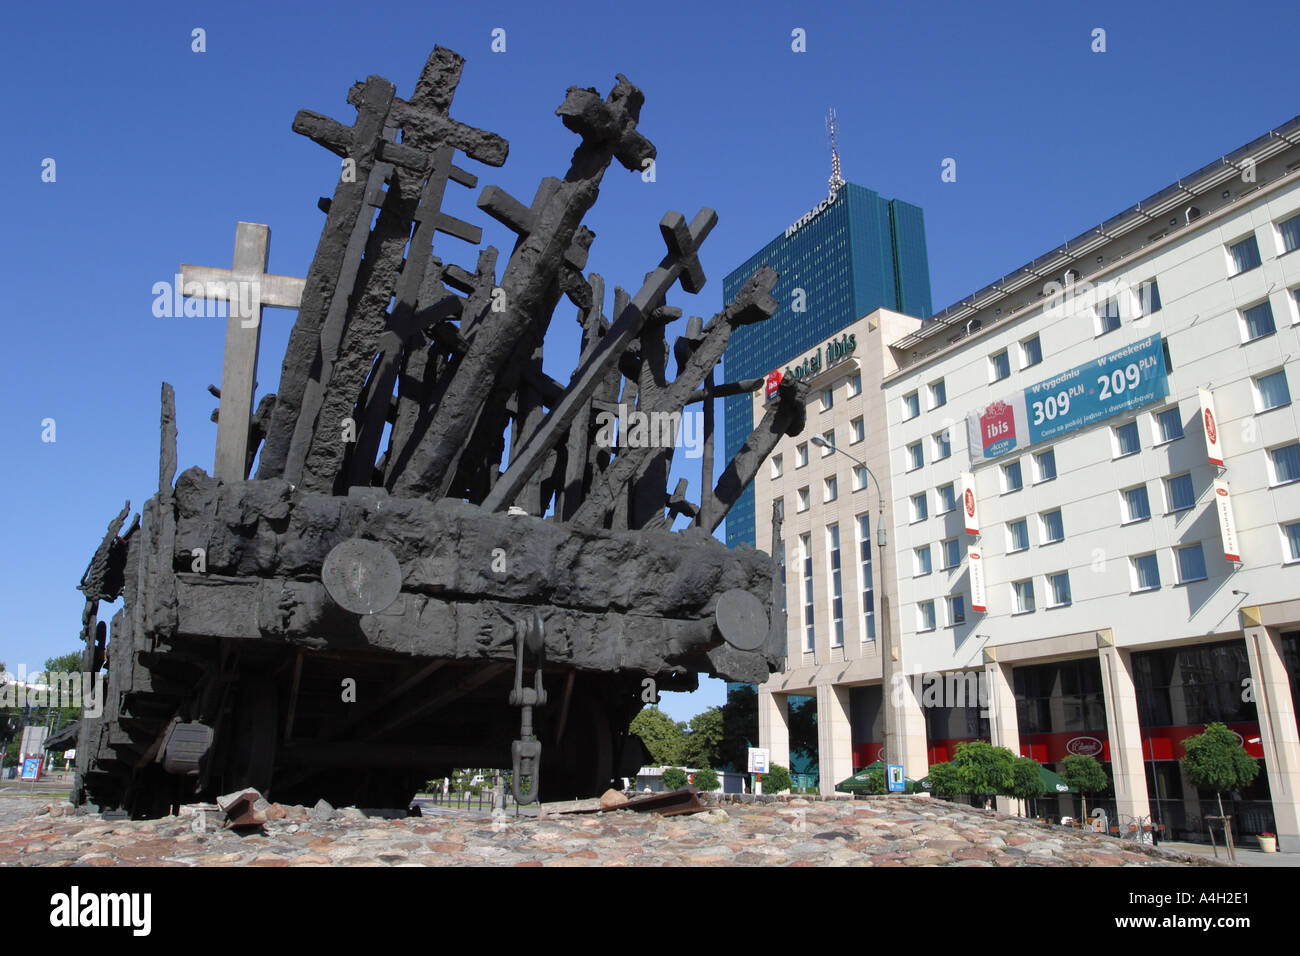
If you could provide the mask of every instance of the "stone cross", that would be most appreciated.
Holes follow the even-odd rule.
[[[220,481],[243,481],[247,475],[247,453],[260,339],[262,307],[299,308],[305,279],[265,273],[269,241],[269,226],[240,221],[237,226],[232,268],[230,270],[181,264],[180,271],[184,296],[228,301],[228,316],[222,372],[217,444],[213,475]]]

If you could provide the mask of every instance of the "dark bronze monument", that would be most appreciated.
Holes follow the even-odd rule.
[[[129,505],[113,520],[82,581],[87,670],[109,666],[104,714],[81,724],[76,799],[149,816],[180,802],[252,786],[278,801],[403,807],[422,781],[462,766],[510,767],[523,799],[589,796],[636,769],[645,753],[627,725],[653,691],[693,689],[699,673],[762,682],[784,652],[785,631],[774,561],[753,549],[729,550],[711,535],[781,435],[802,430],[805,386],[785,383],[744,446],[714,480],[712,398],[760,387],[761,380],[717,384],[714,370],[735,327],[769,318],[776,273],[762,267],[730,304],[707,321],[692,317],[671,344],[665,329],[683,313],[664,304],[673,283],[695,294],[705,283],[696,253],[718,217],[706,208],[689,221],[670,211],[659,224],[667,252],[633,295],[616,287],[609,319],[603,278],[583,271],[595,236],[581,224],[612,161],[639,173],[656,149],[636,127],[644,95],[621,75],[609,96],[571,87],[556,113],[580,141],[563,179],[546,178],[527,204],[489,185],[477,205],[519,237],[499,278],[496,248],[482,249],[472,270],[444,261],[441,234],[477,246],[482,230],[440,211],[445,190],[478,185],[457,154],[494,167],[505,163],[507,141],[448,116],[464,61],[436,47],[408,101],[378,75],[351,88],[352,126],[303,110],[292,127],[344,159],[317,250],[304,283],[276,394],[263,397],[244,430],[222,409],[238,438],[228,474],[192,468],[176,477],[174,397],[163,385],[159,490],[128,525]],[[676,425],[685,413],[702,416],[704,444],[698,501],[688,499],[685,479],[668,489],[673,443],[601,442],[597,419],[621,406]],[[545,334],[563,298],[577,309],[581,347],[568,383],[543,372]],[[125,597],[109,628],[98,620],[99,602]]]

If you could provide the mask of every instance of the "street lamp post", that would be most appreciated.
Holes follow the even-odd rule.
[[[887,536],[884,514],[884,498],[882,486],[867,464],[828,441],[821,435],[815,435],[810,439],[813,444],[844,455],[863,469],[876,486],[878,501],[876,540],[878,556],[878,568],[875,573],[879,581],[880,598],[877,602],[882,663],[882,707],[885,742],[882,754],[885,765],[902,764],[902,755],[895,729],[895,719],[891,711],[890,698],[900,663],[894,659],[891,637],[889,607],[885,586],[886,576],[885,564]]]

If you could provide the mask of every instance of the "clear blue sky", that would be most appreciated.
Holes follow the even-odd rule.
[[[223,320],[153,317],[151,285],[170,280],[180,262],[228,267],[237,219],[271,225],[270,271],[305,275],[323,222],[315,199],[331,194],[338,158],[289,130],[296,109],[309,108],[351,123],[347,87],[372,72],[387,76],[406,96],[433,45],[449,46],[468,60],[451,115],[507,137],[512,153],[502,170],[462,163],[527,202],[542,176],[563,174],[577,141],[552,114],[570,84],[607,91],[621,71],[647,94],[640,128],[659,148],[655,183],[614,168],[587,223],[598,234],[589,267],[632,289],[663,254],[656,224],[666,210],[718,209],[720,221],[700,257],[711,281],[696,298],[676,292],[670,302],[708,317],[721,306],[721,276],[824,197],[829,168],[823,116],[837,108],[845,178],[925,209],[934,304],[939,309],[1300,112],[1294,73],[1299,10],[1293,0],[1229,8],[1207,2],[735,4],[567,4],[560,14],[549,4],[322,3],[56,3],[11,5],[0,42],[5,122],[0,172],[5,188],[0,247],[5,355],[0,486],[7,524],[0,562],[5,614],[0,660],[30,667],[75,648],[82,600],[75,587],[110,518],[128,497],[138,509],[156,485],[159,382],[176,386],[181,466],[210,466],[215,434],[206,384],[219,382]],[[262,341],[261,390],[274,390],[292,313],[269,310]],[[719,682],[693,696],[664,701],[679,720],[723,699]],[[452,186],[447,211],[486,225],[473,207],[478,192]],[[448,261],[473,266],[474,250],[450,238],[435,250]],[[552,351],[550,370],[567,378],[570,356]],[[508,255],[511,238],[490,227],[486,238]],[[191,29],[205,29],[207,52],[191,52]],[[956,159],[957,182],[940,182],[941,162]],[[1093,28],[1106,30],[1106,53],[1091,52]],[[506,52],[490,52],[494,28],[505,29]],[[56,160],[56,182],[40,181],[44,158]],[[806,52],[791,51],[793,29],[806,30]],[[56,422],[56,442],[40,440],[46,418]],[[556,323],[566,333],[573,327],[565,305]]]

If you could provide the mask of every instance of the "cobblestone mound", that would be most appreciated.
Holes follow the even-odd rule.
[[[354,809],[271,805],[265,826],[245,834],[223,828],[219,811],[183,806],[180,815],[149,821],[118,821],[77,813],[68,805],[41,805],[34,815],[0,827],[0,866],[629,866],[1043,866],[1214,866],[1213,862],[1181,852],[1145,846],[928,799],[899,797],[862,800],[713,800],[709,811],[689,816],[663,817],[622,811],[597,814],[520,817],[434,810],[432,815],[394,819]]]

